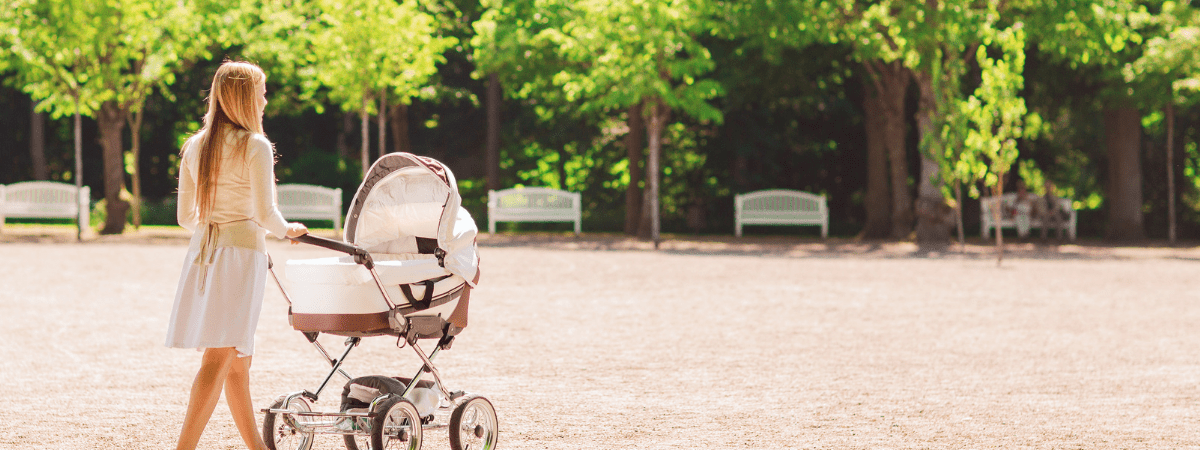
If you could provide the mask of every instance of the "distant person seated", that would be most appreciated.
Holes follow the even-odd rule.
[[[1016,183],[1016,189],[1014,201],[1004,212],[1007,217],[1011,217],[1014,220],[1019,236],[1023,238],[1027,236],[1030,228],[1030,223],[1031,213],[1036,206],[1037,197],[1028,191],[1023,181],[1018,179]]]
[[[1042,197],[1038,198],[1034,205],[1034,216],[1038,218],[1042,225],[1041,232],[1041,236],[1044,241],[1048,236],[1048,230],[1052,228],[1056,230],[1058,239],[1062,239],[1067,222],[1069,218],[1069,213],[1063,209],[1062,203],[1055,191],[1055,185],[1047,179],[1044,183],[1045,194]]]

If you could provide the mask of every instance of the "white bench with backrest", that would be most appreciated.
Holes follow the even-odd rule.
[[[574,231],[576,235],[581,234],[581,194],[556,189],[537,187],[519,187],[507,189],[488,191],[488,232],[494,234],[496,222],[574,222]]]
[[[90,188],[86,186],[79,188],[72,184],[49,181],[29,181],[0,186],[0,227],[7,218],[74,219],[86,229],[90,216]]]
[[[280,213],[289,220],[328,220],[332,222],[336,233],[341,234],[342,190],[339,188],[331,188],[320,186],[304,184],[278,184],[277,189],[277,203]]]
[[[741,237],[743,225],[820,225],[822,238],[827,237],[829,216],[826,200],[824,196],[796,190],[770,189],[735,195],[735,235]]]
[[[986,197],[981,199],[981,234],[984,239],[989,239],[991,229],[1015,228],[1019,237],[1026,237],[1032,228],[1043,228],[1047,226],[1040,217],[1036,217],[1033,211],[1033,202],[1040,199],[1035,196],[1031,195],[1029,201],[1017,203],[1017,193],[1001,194],[999,201],[1000,215],[1000,222],[995,222],[994,210],[997,206],[996,197]],[[1062,226],[1068,236],[1073,241],[1076,237],[1077,212],[1073,207],[1071,199],[1059,198],[1059,209],[1068,213],[1067,218],[1062,222]]]

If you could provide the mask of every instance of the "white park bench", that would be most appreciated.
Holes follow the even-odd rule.
[[[1019,237],[1026,237],[1032,228],[1042,228],[1046,227],[1041,218],[1034,215],[1032,202],[1039,199],[1031,194],[1030,201],[1017,203],[1017,193],[1002,194],[999,201],[1000,209],[1000,221],[996,223],[993,211],[997,204],[996,197],[981,198],[981,234],[984,239],[989,239],[991,229],[1016,228]],[[1074,208],[1070,199],[1059,198],[1059,209],[1068,213],[1067,218],[1063,221],[1062,225],[1070,240],[1074,240],[1076,236],[1077,212]]]
[[[735,235],[741,237],[743,225],[820,225],[822,238],[827,237],[829,215],[825,197],[805,192],[793,190],[773,189],[752,192],[735,196]]]
[[[0,186],[0,227],[7,218],[74,219],[86,229],[90,216],[90,188],[86,186],[79,188],[72,184],[49,181],[29,181]]]
[[[300,220],[304,219],[317,220],[328,220],[332,222],[336,233],[341,234],[342,189],[338,188],[333,188],[304,184],[278,184],[277,189],[277,205],[281,214],[289,220]]]
[[[519,187],[488,192],[488,232],[494,234],[496,222],[574,222],[574,231],[576,235],[581,234],[581,194],[556,189],[536,187]]]

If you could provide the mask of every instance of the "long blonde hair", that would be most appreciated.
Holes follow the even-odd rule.
[[[266,83],[266,76],[262,69],[252,63],[236,61],[226,61],[216,70],[208,98],[208,108],[204,120],[204,127],[189,139],[189,144],[199,137],[199,166],[197,178],[199,217],[204,218],[212,211],[215,194],[216,181],[219,173],[223,144],[229,133],[239,130],[244,131],[227,157],[244,156],[251,133],[263,134],[262,119],[255,107],[256,88]]]

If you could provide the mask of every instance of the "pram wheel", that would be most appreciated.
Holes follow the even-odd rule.
[[[452,450],[490,450],[495,448],[498,438],[498,421],[494,407],[485,397],[477,396],[468,396],[451,414],[449,422],[449,440]]]
[[[268,412],[263,422],[263,435],[266,446],[272,450],[309,450],[312,445],[314,434],[310,431],[302,431],[300,424],[304,419],[297,415],[289,413],[276,413]],[[285,407],[284,402],[288,399],[280,399],[271,406],[270,410],[287,410],[291,412],[311,412],[311,408],[305,398],[297,396],[288,401]]]
[[[343,436],[345,445],[348,450],[370,450],[372,439],[370,432],[361,433],[357,432],[353,434],[347,434]]]
[[[401,397],[397,397],[386,401],[380,409],[384,413],[377,416],[374,421],[374,428],[371,433],[372,450],[420,450],[422,442],[422,421],[416,408],[411,402]]]

